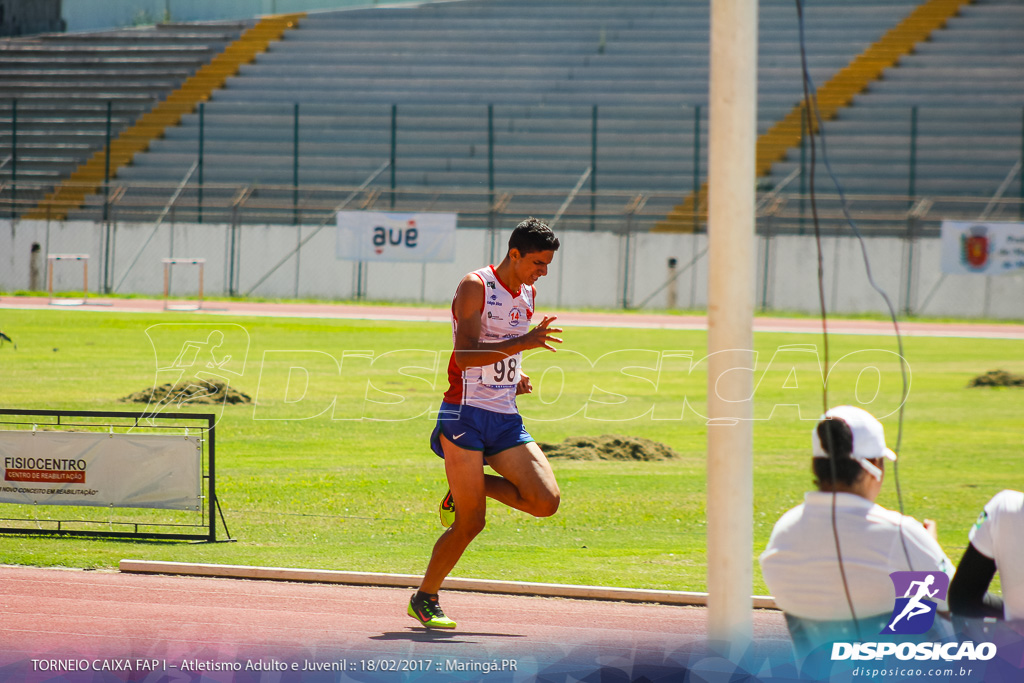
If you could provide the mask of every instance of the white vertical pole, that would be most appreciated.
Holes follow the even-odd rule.
[[[752,640],[753,510],[752,500],[753,316],[755,297],[755,187],[758,0],[711,0],[709,151],[708,398],[708,458],[707,517],[709,639],[730,643],[732,655],[741,653]]]

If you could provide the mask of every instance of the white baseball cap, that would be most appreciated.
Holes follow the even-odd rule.
[[[821,420],[835,418],[843,420],[850,428],[854,440],[850,458],[859,461],[860,466],[879,481],[883,475],[880,469],[868,461],[869,459],[884,458],[894,461],[898,458],[895,453],[886,446],[883,425],[867,411],[853,406],[846,405],[831,408],[822,416]],[[813,457],[818,458],[830,457],[821,444],[816,425],[812,433],[812,441]]]

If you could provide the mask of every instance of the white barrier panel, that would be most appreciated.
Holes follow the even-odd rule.
[[[131,507],[185,510],[201,510],[201,442],[199,437],[143,434],[116,434],[89,432],[27,431],[0,431],[0,456],[4,469],[3,481],[0,485],[0,502],[18,504]]]
[[[455,257],[455,237],[457,213],[395,213],[364,211],[338,211],[337,216],[337,232],[336,253],[337,259],[365,261],[432,262],[452,262]]]

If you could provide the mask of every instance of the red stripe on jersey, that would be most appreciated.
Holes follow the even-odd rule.
[[[521,289],[514,292],[506,285],[498,275],[495,267],[493,264],[489,266],[497,282],[514,298],[519,296],[521,292]]]
[[[463,400],[464,386],[462,372],[457,365],[455,361],[455,353],[453,352],[450,357],[448,368],[449,389],[445,392],[443,399],[445,402],[456,405],[461,405]]]
[[[463,399],[464,385],[462,374],[462,370],[458,368],[455,359],[455,352],[454,349],[449,359],[448,369],[449,389],[445,392],[443,400],[452,404],[461,405]],[[458,294],[457,290],[456,296],[453,300],[451,306],[453,333],[453,344],[458,324],[458,320],[455,308],[455,300]],[[480,313],[483,314],[486,303],[486,296],[481,299]],[[486,287],[484,280],[478,273],[474,272],[469,274],[475,276],[480,280],[481,284]]]

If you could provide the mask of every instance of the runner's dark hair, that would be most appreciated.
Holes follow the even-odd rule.
[[[557,251],[560,245],[559,240],[547,224],[536,218],[530,217],[518,224],[511,234],[508,244],[509,250],[516,249],[523,255],[543,251]]]

